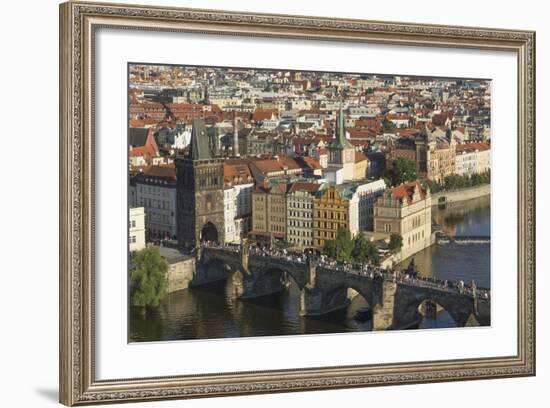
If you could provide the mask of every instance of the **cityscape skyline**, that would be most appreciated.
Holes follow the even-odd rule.
[[[168,296],[196,296],[193,288],[226,282],[225,297],[261,299],[298,288],[302,299],[297,316],[331,315],[334,310],[354,310],[353,317],[344,317],[342,331],[399,329],[412,324],[422,328],[427,315],[442,327],[487,324],[490,318],[486,307],[490,300],[490,203],[483,201],[490,193],[491,143],[491,81],[486,79],[224,67],[142,64],[128,64],[129,223],[129,257],[137,257],[142,251],[157,250],[168,266],[164,289]],[[375,305],[375,284],[404,286],[420,300],[413,310],[390,311],[387,304]],[[447,270],[461,270],[462,261],[446,270],[427,268],[432,276],[423,275],[417,264],[438,262],[433,248],[451,259],[466,247],[479,259],[467,274],[469,282]],[[481,206],[483,217],[475,221],[487,235],[473,237],[463,233]],[[261,257],[286,260],[279,269],[261,269]],[[458,204],[463,220],[448,222]],[[333,293],[326,285],[336,278],[341,290]],[[300,265],[308,265],[310,276],[304,279]],[[247,329],[262,335],[263,325]],[[205,331],[216,337],[217,330],[211,326]],[[395,287],[392,296],[405,302]],[[241,254],[237,265],[232,257],[235,252]],[[358,309],[356,296],[366,302]],[[369,327],[356,323],[365,317]],[[284,328],[270,327],[275,335]],[[436,318],[443,309],[447,319]],[[249,275],[237,272],[251,267]],[[307,329],[297,323],[297,333]]]

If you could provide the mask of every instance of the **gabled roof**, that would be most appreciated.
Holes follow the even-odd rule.
[[[307,192],[312,195],[313,195],[321,189],[322,185],[317,183],[313,183],[303,182],[299,181],[301,182],[294,182],[289,189],[288,192],[290,194],[297,191],[303,191]]]
[[[413,198],[414,193],[418,191],[420,194],[421,199],[425,199],[427,191],[418,181],[414,181],[392,188],[391,193],[393,199],[398,200],[402,202],[406,200],[407,203],[411,203]]]

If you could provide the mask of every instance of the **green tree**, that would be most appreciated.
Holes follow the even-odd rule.
[[[165,295],[167,288],[167,278],[168,264],[165,259],[161,256],[159,249],[155,247],[148,247],[136,252],[135,252],[132,258],[133,269],[130,278],[130,288],[131,304],[134,306],[140,306],[157,307]]]
[[[376,246],[371,242],[367,242],[367,249],[366,253],[368,262],[369,262],[377,266],[380,265],[380,257],[379,252]]]
[[[385,174],[385,180],[393,186],[399,185],[403,183],[415,180],[418,178],[417,168],[416,163],[414,160],[404,157],[400,157],[392,162]]]
[[[354,262],[359,263],[370,263],[376,265],[380,265],[380,256],[377,247],[371,242],[366,240],[363,234],[360,233],[354,238],[353,243],[352,257]]]
[[[323,250],[323,253],[332,259],[336,259],[337,255],[336,246],[336,242],[333,240],[326,240],[325,243]]]
[[[423,186],[429,189],[431,193],[436,193],[440,191],[441,190],[441,186],[436,182],[433,180],[426,179],[424,180],[423,181]]]
[[[369,243],[361,232],[353,239],[353,248],[351,254],[354,262],[361,263],[365,263],[367,260],[367,254]]]
[[[477,174],[477,173],[470,176],[466,175],[451,174],[451,175],[445,177],[444,182],[446,188],[450,190],[460,189],[470,187],[482,185],[490,183],[491,177],[489,171],[483,173]]]
[[[394,254],[400,251],[403,245],[402,238],[402,236],[394,233],[390,235],[389,250]]]
[[[385,117],[381,123],[381,129],[383,133],[387,133],[393,131],[396,127],[396,125],[391,121],[386,118]]]
[[[336,255],[338,260],[352,261],[353,241],[349,229],[343,228],[342,227],[337,229],[336,244]]]

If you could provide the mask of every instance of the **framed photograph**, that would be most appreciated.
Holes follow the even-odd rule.
[[[526,376],[535,375],[535,32],[526,31],[127,5],[70,2],[60,5],[60,401],[65,405],[153,400]]]

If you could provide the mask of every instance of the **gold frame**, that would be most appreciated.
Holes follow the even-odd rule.
[[[241,13],[237,12],[111,4],[69,2],[60,5],[60,279],[60,402],[69,405],[123,401],[136,401],[369,386],[525,376],[535,375],[535,32],[525,31],[295,16]],[[106,27],[209,33],[234,35],[351,41],[406,45],[418,45],[512,51],[517,54],[518,68],[518,305],[518,346],[517,355],[487,358],[387,364],[168,377],[96,380],[94,374],[94,247],[93,112],[93,53],[95,28]]]

